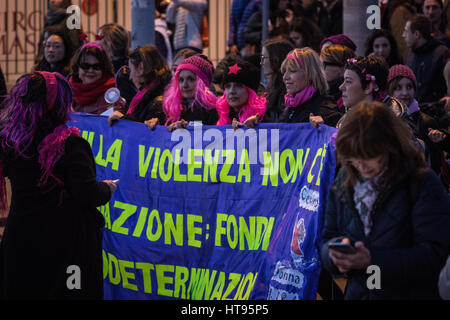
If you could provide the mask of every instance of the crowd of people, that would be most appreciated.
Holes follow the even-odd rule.
[[[289,0],[270,0],[269,40],[262,44],[262,0],[232,0],[227,56],[215,66],[203,53],[206,0],[156,1],[158,23],[154,45],[130,48],[130,32],[114,22],[100,26],[95,42],[87,42],[82,30],[66,30],[64,10],[72,3],[68,0],[51,0],[34,69],[21,77],[9,93],[0,85],[3,100],[0,121],[0,203],[6,207],[5,178],[10,179],[13,197],[0,252],[0,298],[102,298],[101,233],[104,217],[94,208],[109,201],[118,181],[96,181],[92,151],[76,130],[65,125],[72,111],[100,115],[111,109],[108,119],[109,126],[124,120],[142,122],[151,130],[160,125],[171,131],[188,126],[193,121],[200,121],[205,125],[228,125],[253,128],[260,123],[308,123],[314,128],[323,125],[337,127],[336,152],[337,159],[336,178],[330,190],[321,245],[322,271],[318,292],[324,299],[434,299],[450,297],[450,262],[444,267],[450,252],[450,115],[450,31],[447,27],[446,10],[450,10],[450,1],[432,0],[402,0],[380,1],[383,27],[374,31],[367,39],[364,56],[356,56],[356,44],[342,32],[342,0],[303,1]],[[65,279],[67,265],[79,265],[88,270],[80,291],[68,291]],[[374,263],[382,269],[383,289],[372,291],[366,287],[366,268]],[[27,260],[44,261],[36,290],[27,290]],[[330,280],[334,275],[347,277],[346,293],[340,295]],[[328,247],[329,242],[347,241],[355,252],[341,252]],[[105,93],[112,88],[119,89],[121,98],[111,104],[104,99]],[[27,251],[27,257],[16,252]]]

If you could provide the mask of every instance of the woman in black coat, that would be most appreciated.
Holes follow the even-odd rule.
[[[300,49],[295,49],[288,54],[281,67],[283,78],[287,93],[285,97],[285,107],[283,112],[280,117],[280,122],[291,123],[310,122],[310,116],[320,116],[325,124],[334,127],[341,118],[336,106],[326,94],[328,87],[321,62],[316,52],[308,47]]]
[[[6,206],[5,176],[11,181],[12,196],[10,210],[0,248],[0,299],[103,299],[102,254],[102,229],[105,220],[96,207],[107,204],[117,185],[111,181],[97,182],[96,177],[95,162],[89,143],[79,136],[79,129],[66,127],[72,101],[72,93],[69,83],[57,73],[37,72],[22,76],[6,101],[7,108],[1,112],[0,145],[0,204]]]
[[[126,114],[116,110],[107,120],[111,126],[116,120],[123,119],[145,123],[155,123],[164,124],[166,120],[162,105],[162,98],[166,86],[170,83],[171,77],[171,71],[164,58],[155,46],[151,45],[147,45],[142,47],[138,47],[130,52],[129,58],[130,78],[139,90],[131,101]],[[123,110],[123,106],[117,107]]]
[[[348,277],[345,298],[353,300],[378,299],[439,299],[437,284],[439,274],[450,252],[450,199],[435,173],[427,167],[422,154],[413,143],[410,132],[405,123],[383,104],[378,102],[363,102],[348,113],[345,121],[339,130],[336,141],[337,158],[342,167],[339,171],[329,193],[322,235],[321,256],[323,266],[333,274]],[[329,247],[329,242],[346,242],[354,253],[345,253]],[[374,266],[380,273],[374,274],[368,266]]]

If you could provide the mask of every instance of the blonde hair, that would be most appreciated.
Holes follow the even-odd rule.
[[[287,56],[283,62],[280,69],[283,74],[289,69],[290,71],[305,70],[305,75],[306,81],[308,85],[312,85],[320,94],[325,94],[328,89],[328,85],[326,79],[324,70],[321,62],[317,53],[312,49],[308,47],[298,48],[291,51]]]

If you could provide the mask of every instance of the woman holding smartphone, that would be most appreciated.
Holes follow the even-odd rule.
[[[437,284],[439,274],[450,251],[450,198],[435,173],[427,166],[421,153],[414,144],[409,130],[403,121],[395,115],[390,108],[380,102],[364,102],[351,110],[337,135],[336,144],[337,158],[341,167],[330,190],[323,228],[321,254],[323,266],[333,274],[346,275],[348,279],[345,294],[345,299],[439,299]],[[381,288],[377,290],[369,290],[367,286],[367,268],[373,264],[380,268]],[[344,237],[354,247],[354,253],[344,252],[328,243],[341,241]]]

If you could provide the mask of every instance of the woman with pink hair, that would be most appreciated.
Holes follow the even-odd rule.
[[[234,128],[244,125],[250,127],[252,127],[264,118],[266,111],[266,98],[257,95],[257,91],[260,83],[260,72],[255,66],[248,62],[239,58],[229,59],[222,81],[222,86],[224,90],[224,94],[217,102],[217,108],[219,115],[219,120],[216,125],[223,125],[232,124]]]
[[[205,125],[215,125],[218,119],[216,107],[217,97],[208,89],[214,72],[214,67],[210,60],[204,55],[197,54],[186,59],[179,65],[171,82],[164,94],[163,103],[163,108],[167,119],[166,123],[169,131],[187,126],[189,122],[198,121]]]
[[[81,137],[78,129],[64,125],[68,120],[73,97],[70,84],[58,73],[38,72],[21,76],[4,102],[0,115],[0,204],[3,210],[7,205],[5,177],[10,180],[12,193],[11,204],[0,249],[0,299],[103,299],[102,254],[102,231],[105,221],[102,215],[96,208],[107,203],[116,189],[116,183],[109,180],[97,182],[95,162],[89,143]],[[80,283],[76,290],[70,290],[67,284],[74,265],[81,274]],[[28,275],[30,271],[35,275],[32,279]]]

